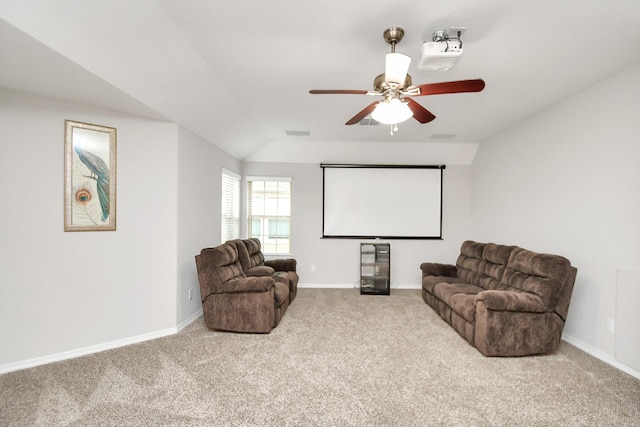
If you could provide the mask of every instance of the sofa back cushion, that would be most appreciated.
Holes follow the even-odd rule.
[[[238,258],[243,268],[244,272],[245,272],[251,268],[251,262],[247,248],[243,240],[239,239],[238,239],[227,242],[228,243],[232,243],[236,248],[238,254]]]
[[[238,277],[244,277],[243,268],[238,258],[238,254],[235,244],[228,242],[216,247],[202,249],[200,256],[201,263],[204,269],[203,273],[209,288],[207,294],[220,292],[220,285]]]
[[[511,253],[514,247],[489,243],[481,243],[470,241],[465,241],[462,245],[460,254],[456,263],[458,277],[462,278],[466,282],[488,290],[493,290],[499,287]]]
[[[564,318],[567,311],[557,305],[561,301],[568,301],[567,292],[570,297],[572,291],[574,275],[569,260],[561,256],[556,255],[536,253],[522,248],[515,248],[511,255],[499,289],[522,291],[532,293],[538,296],[546,306],[548,311],[556,311]]]
[[[261,243],[259,239],[255,238],[251,238],[243,240],[248,252],[249,262],[250,268],[256,267],[264,264],[264,256],[261,250]]]

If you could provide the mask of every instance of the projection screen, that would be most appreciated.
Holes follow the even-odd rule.
[[[442,189],[444,165],[361,165],[321,164],[323,171],[323,238],[354,238],[365,239],[369,238],[392,239],[442,239]]]

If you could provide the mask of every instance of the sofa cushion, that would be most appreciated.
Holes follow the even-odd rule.
[[[247,276],[270,276],[274,274],[275,272],[273,268],[266,266],[257,266],[244,271]]]
[[[477,286],[465,283],[439,283],[434,288],[434,295],[459,315],[473,324],[475,315],[475,310],[474,301],[477,294],[484,290]]]
[[[509,260],[511,252],[512,252],[515,246],[511,246],[501,245],[493,243],[488,243],[485,248],[483,255],[484,259],[494,264],[506,266]]]
[[[460,254],[457,260],[456,265],[458,272],[458,277],[462,278],[466,282],[480,287],[484,289],[497,289],[499,285],[503,275],[511,253],[514,247],[489,243],[481,243],[470,241],[465,241],[462,245]]]
[[[226,243],[214,248],[208,248],[202,249],[200,254],[203,264],[207,266],[204,273],[209,276],[208,284],[219,284],[227,282],[235,278],[244,277],[242,266],[239,261],[237,251],[234,244]],[[220,291],[217,289],[210,289],[209,292],[215,292]]]
[[[473,323],[475,318],[475,307],[474,302],[477,294],[485,290],[477,286],[465,283],[449,283],[443,282],[435,285],[433,294],[448,306],[455,312],[469,322]]]
[[[238,258],[245,272],[251,268],[249,254],[246,247],[244,243],[241,239],[235,239],[225,243],[230,243],[235,246],[238,254]]]
[[[250,238],[248,239],[242,240],[246,247],[248,252],[250,268],[264,264],[264,256],[261,250],[261,243],[259,239],[255,238]]]
[[[464,282],[478,285],[481,277],[479,272],[480,268],[481,259],[471,257],[461,254],[458,258],[456,265],[458,271],[458,275]]]
[[[493,290],[498,288],[509,260],[511,252],[512,252],[515,246],[510,246],[500,245],[488,242],[483,253],[484,262],[481,263],[481,268],[480,273],[484,276],[480,278],[479,285],[483,288],[489,290]]]
[[[437,284],[442,283],[466,283],[463,279],[455,277],[443,276],[426,276],[422,278],[422,287],[430,293],[433,294],[434,292],[434,288]]]
[[[568,280],[571,270],[570,262],[562,256],[537,253],[517,247],[512,253],[499,289],[512,290],[517,290],[534,294],[540,298],[549,311],[554,311],[562,293],[567,291],[565,284]]]
[[[482,258],[483,253],[487,243],[482,243],[468,240],[462,243],[461,248],[461,255],[465,255],[465,256],[478,259]]]
[[[257,293],[268,292],[274,285],[274,278],[261,276],[262,277],[240,277],[232,279],[219,285],[218,288],[217,293]]]
[[[448,305],[450,305],[450,300],[453,295],[458,294],[462,294],[475,295],[484,290],[477,286],[465,283],[438,283],[434,288],[434,295],[444,302]]]
[[[449,301],[451,309],[459,315],[466,320],[471,323],[475,323],[475,316],[476,308],[475,306],[476,294],[468,294],[458,293],[453,295],[452,295]]]

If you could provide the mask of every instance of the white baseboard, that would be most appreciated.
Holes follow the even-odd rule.
[[[0,374],[65,360],[116,348],[134,344],[174,334],[180,331],[190,324],[197,320],[203,313],[201,309],[175,327],[114,341],[46,356],[29,359],[18,362],[0,365]]]
[[[359,283],[353,284],[331,284],[309,283],[299,283],[297,288],[304,288],[327,289],[359,289]],[[392,284],[391,290],[396,289],[421,289],[421,285],[417,284]]]
[[[399,284],[397,285],[392,285],[392,290],[395,289],[422,289],[422,285],[420,284]]]
[[[203,314],[202,308],[200,308],[200,309],[184,321],[180,323],[177,327],[178,332],[185,328],[185,327],[189,325],[202,316]]]
[[[114,341],[69,351],[41,357],[29,359],[23,361],[0,365],[0,374],[65,360],[133,344],[174,334],[181,330],[199,318],[204,313],[200,310],[174,328],[169,328],[162,330]],[[562,339],[594,357],[636,378],[640,379],[640,372],[618,361],[611,356],[567,334],[563,334]],[[298,287],[303,288],[341,288],[346,289],[357,288],[357,286],[352,284],[299,284]],[[420,289],[419,285],[399,285],[391,289]]]
[[[299,283],[297,288],[304,288],[327,289],[354,289],[358,288],[356,284],[328,284],[308,283]]]
[[[620,362],[610,355],[603,352],[577,339],[566,334],[563,334],[561,339],[573,345],[581,350],[598,359],[640,380],[640,372]]]
[[[28,359],[23,361],[0,365],[0,374],[38,366],[46,364],[65,360],[100,352],[137,343],[174,334],[179,330],[175,327],[162,330],[96,345],[36,358]]]

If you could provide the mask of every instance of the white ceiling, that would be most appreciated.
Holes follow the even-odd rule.
[[[319,162],[363,161],[416,163],[422,161],[469,164],[479,143],[566,97],[640,60],[640,3],[636,0],[500,0],[400,1],[354,0],[293,1],[113,0],[108,1],[64,0],[0,0],[0,86],[179,123],[242,160]],[[372,89],[373,78],[384,71],[384,54],[390,50],[381,35],[390,26],[403,27],[406,35],[396,50],[414,58],[410,70],[414,84],[481,78],[487,83],[483,93],[426,96],[415,99],[438,117],[424,125],[412,120],[399,125],[399,131],[390,137],[388,126],[347,126],[343,124],[374,99],[359,95],[309,95],[309,89]],[[457,66],[446,72],[422,71],[417,69],[422,41],[430,40],[434,28],[465,27],[463,56]],[[286,136],[286,131],[309,131],[311,136]]]

